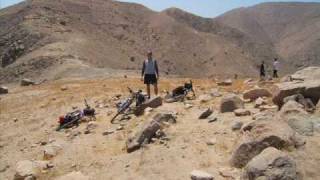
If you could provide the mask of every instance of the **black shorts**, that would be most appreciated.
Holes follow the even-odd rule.
[[[151,85],[156,84],[157,84],[157,78],[155,74],[145,74],[144,77],[144,84],[153,84]]]

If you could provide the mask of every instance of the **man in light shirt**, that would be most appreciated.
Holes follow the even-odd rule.
[[[275,58],[273,64],[273,78],[278,78],[279,76],[278,75],[279,67],[279,65],[280,67],[279,62],[277,58]]]
[[[150,89],[150,85],[153,85],[154,87],[154,91],[155,95],[158,95],[158,87],[157,85],[159,77],[159,72],[157,62],[152,56],[152,52],[150,51],[148,51],[147,56],[147,58],[143,63],[141,78],[144,82],[145,85],[146,83],[148,98],[152,97],[151,96]]]

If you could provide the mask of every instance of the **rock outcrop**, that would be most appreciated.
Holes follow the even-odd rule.
[[[141,130],[137,132],[134,136],[128,138],[127,143],[126,141],[127,152],[129,152],[129,153],[139,149],[143,144],[150,143],[151,139],[155,136],[157,131],[160,130],[163,125],[163,123],[176,123],[176,119],[172,114],[166,113],[161,113],[163,114],[158,114],[154,116],[152,120],[145,124]]]
[[[311,118],[309,114],[303,109],[303,105],[300,104],[295,101],[288,101],[281,109],[278,114],[277,117],[278,120],[281,121],[288,123],[288,124],[291,128],[297,132],[302,135],[312,136],[313,134],[313,123]]]
[[[320,68],[312,67],[313,68],[308,68],[297,72],[290,77],[292,77],[301,80],[297,81],[284,82],[282,83],[276,84],[276,91],[273,98],[273,102],[279,106],[280,108],[284,103],[284,98],[294,95],[298,94],[302,94],[304,98],[309,98],[315,104],[317,103],[320,98],[320,80],[319,78],[315,78],[319,72]]]
[[[261,152],[265,149],[269,147],[274,147],[278,149],[281,149],[293,146],[295,146],[296,141],[295,132],[285,123],[278,122],[273,124],[272,119],[268,121],[256,121],[249,124],[242,128],[243,134],[240,140],[233,153],[231,160],[231,164],[236,167],[240,168],[245,166],[250,160]]]
[[[244,170],[244,172],[242,178],[244,180],[258,180],[262,179],[285,180],[294,180],[298,179],[297,172],[296,164],[294,160],[285,153],[280,151],[276,148],[270,147],[261,152],[261,153],[252,159],[247,165]]]

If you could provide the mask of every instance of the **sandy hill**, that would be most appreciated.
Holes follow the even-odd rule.
[[[24,77],[43,79],[58,79],[63,77],[76,76],[88,77],[103,75],[113,75],[122,71],[138,73],[146,51],[151,48],[159,62],[163,75],[178,75],[194,77],[231,76],[238,74],[244,76],[255,76],[258,70],[257,65],[263,60],[270,63],[273,57],[282,57],[285,71],[291,71],[291,63],[286,63],[293,60],[297,66],[316,64],[318,41],[317,24],[318,4],[296,4],[286,3],[264,4],[250,8],[235,10],[215,19],[202,18],[180,10],[172,8],[161,12],[154,12],[141,5],[107,0],[97,0],[93,1],[77,0],[52,1],[46,0],[29,0],[19,4],[0,11],[0,46],[1,63],[0,72],[0,82],[11,82]]]

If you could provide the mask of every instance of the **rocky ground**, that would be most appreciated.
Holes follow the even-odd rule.
[[[317,165],[320,159],[319,108],[309,106],[308,96],[313,101],[310,92],[316,96],[319,85],[311,84],[304,76],[309,70],[291,77],[298,79],[287,83],[287,89],[302,82],[304,89],[298,91],[303,95],[300,99],[293,97],[284,104],[280,111],[276,100],[298,94],[291,90],[289,94],[275,81],[261,82],[254,80],[235,80],[231,83],[220,83],[207,79],[196,79],[194,82],[197,98],[182,102],[166,103],[156,108],[147,108],[142,116],[129,115],[130,119],[117,119],[115,124],[109,123],[116,111],[115,103],[128,96],[127,87],[137,89],[144,87],[138,78],[112,78],[87,80],[73,79],[66,79],[29,86],[21,86],[17,84],[8,84],[8,94],[0,95],[0,179],[131,179],[200,179],[201,175],[205,179],[270,179],[318,179],[320,170]],[[163,115],[170,114],[175,117],[176,123],[160,122],[160,132],[166,134],[158,138],[152,135],[147,143],[130,153],[126,152],[128,138],[139,139],[147,139],[139,134],[157,114]],[[83,102],[85,98],[97,112],[96,120],[85,119],[79,126],[57,132],[58,117],[77,108],[84,108]],[[184,83],[187,79],[170,78],[160,80],[161,96],[165,96],[164,92]]]

